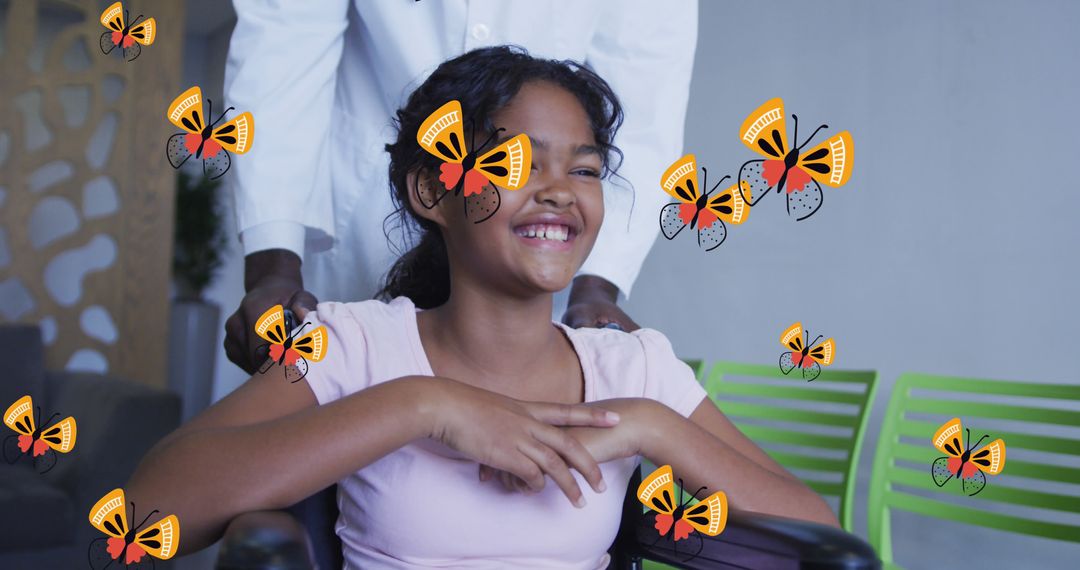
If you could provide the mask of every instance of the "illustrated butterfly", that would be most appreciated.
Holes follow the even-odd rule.
[[[156,23],[154,18],[150,18],[140,23],[141,15],[137,16],[130,24],[125,24],[128,15],[127,11],[122,9],[122,2],[116,2],[103,11],[100,17],[101,24],[113,31],[104,32],[100,37],[99,42],[101,51],[107,55],[118,46],[122,48],[124,57],[129,63],[141,55],[141,48],[139,44],[149,46],[154,42],[156,35]]]
[[[715,249],[726,239],[727,231],[725,222],[737,225],[742,224],[747,218],[750,208],[746,203],[741,192],[736,192],[735,184],[710,198],[710,193],[731,176],[725,176],[707,192],[702,194],[698,181],[696,160],[694,154],[688,154],[679,159],[666,170],[661,179],[661,189],[681,202],[668,204],[662,208],[660,216],[660,227],[665,238],[672,240],[686,227],[697,228],[698,245],[708,251]],[[702,168],[707,185],[707,169]],[[748,185],[745,192],[751,192]]]
[[[180,536],[180,525],[176,515],[170,515],[139,531],[149,518],[160,511],[154,509],[137,526],[129,527],[127,522],[125,500],[123,489],[117,488],[107,494],[94,505],[89,514],[89,521],[96,528],[109,536],[92,540],[88,550],[88,560],[92,569],[102,570],[116,563],[127,568],[154,568],[153,559],[168,560],[177,553]],[[132,521],[135,517],[135,505],[131,502]]]
[[[262,362],[258,372],[265,373],[274,364],[285,366],[286,379],[293,383],[297,382],[305,376],[308,370],[308,360],[316,363],[325,357],[327,345],[327,332],[325,326],[321,326],[302,336],[296,338],[309,323],[304,323],[301,327],[290,334],[295,328],[292,312],[284,310],[282,305],[275,305],[262,314],[256,323],[255,332],[269,342],[256,349],[256,362]]]
[[[211,179],[219,178],[227,172],[231,166],[230,152],[242,155],[250,150],[254,132],[253,115],[249,112],[240,114],[219,127],[215,127],[233,107],[227,108],[213,123],[207,124],[202,115],[203,108],[201,88],[194,86],[176,97],[168,107],[168,121],[188,132],[175,134],[168,139],[167,154],[170,164],[175,168],[179,168],[192,156],[203,161],[203,172]],[[204,118],[209,119],[213,110],[212,101],[208,100],[209,112]]]
[[[970,496],[977,494],[986,486],[986,478],[984,474],[997,475],[1002,471],[1005,463],[1006,450],[1004,441],[999,438],[976,451],[971,451],[989,436],[985,435],[974,444],[965,448],[964,439],[960,434],[962,426],[960,418],[953,418],[938,429],[932,440],[935,447],[950,456],[936,459],[933,463],[931,473],[936,486],[943,487],[953,476],[958,476],[962,483],[963,492]],[[967,441],[971,441],[970,430],[965,429]]]
[[[740,168],[738,179],[740,188],[745,180],[758,198],[753,202],[746,194],[742,197],[753,206],[775,188],[777,193],[786,192],[787,210],[798,222],[815,214],[823,202],[822,184],[833,187],[844,186],[850,177],[853,154],[853,143],[849,131],[843,131],[805,152],[801,151],[825,125],[820,125],[802,144],[798,145],[798,117],[792,114],[795,124],[793,142],[798,146],[792,147],[787,143],[783,101],[777,97],[762,105],[745,120],[740,129],[740,139],[745,145],[767,158],[745,162]]]
[[[3,456],[8,463],[14,463],[24,456],[30,456],[33,460],[36,468],[41,474],[53,469],[57,461],[57,453],[69,453],[75,446],[77,429],[75,420],[70,416],[51,426],[48,425],[60,414],[54,414],[45,423],[40,423],[41,407],[33,407],[31,396],[27,395],[14,402],[4,413],[4,424],[18,433],[6,438],[3,445]]]
[[[459,101],[452,100],[433,112],[422,124],[417,133],[417,141],[424,150],[442,160],[439,179],[446,192],[435,191],[439,196],[431,202],[422,196],[418,184],[416,192],[420,202],[428,209],[434,208],[452,189],[454,196],[464,193],[466,217],[477,223],[485,221],[496,213],[501,203],[498,187],[516,191],[526,185],[531,169],[531,142],[527,135],[521,134],[511,138],[478,157],[477,154],[505,129],[496,129],[480,147],[476,147],[474,138],[471,152],[465,147],[462,109]]]
[[[814,346],[822,335],[815,338],[813,342],[809,341],[808,330],[806,334],[806,343],[803,339],[803,330],[800,322],[796,322],[783,332],[780,338],[780,343],[792,351],[782,353],[779,362],[780,369],[785,375],[791,372],[794,368],[799,367],[803,378],[810,382],[815,379],[821,374],[821,366],[828,366],[832,364],[835,354],[835,342],[833,338],[826,339],[821,345]]]
[[[671,465],[665,465],[652,472],[638,487],[637,498],[644,505],[655,512],[655,527],[659,533],[658,540],[672,530],[672,537],[675,542],[689,537],[695,530],[710,536],[716,536],[724,530],[728,515],[728,507],[726,495],[719,490],[705,499],[687,508],[686,502],[676,503],[674,497],[675,487]],[[699,554],[705,542],[698,536],[701,541],[697,552],[685,560],[691,559]],[[683,481],[679,479],[681,501]],[[691,498],[707,488],[701,487]]]

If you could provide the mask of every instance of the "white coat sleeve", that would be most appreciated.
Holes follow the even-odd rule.
[[[600,276],[614,283],[627,298],[645,259],[657,236],[659,212],[668,197],[659,187],[662,172],[681,155],[687,104],[697,36],[697,0],[677,0],[658,2],[651,0],[628,0],[615,3],[594,36],[585,62],[610,84],[623,105],[625,120],[614,141],[625,155],[619,173],[626,181],[614,176],[605,181],[605,217],[595,246],[579,273]],[[635,194],[631,211],[631,187]]]
[[[303,238],[329,245],[334,237],[328,149],[337,73],[348,23],[348,0],[233,0],[238,19],[231,38],[225,73],[225,95],[229,105],[254,114],[255,134],[250,152],[233,158],[232,170],[236,218],[246,254],[274,247],[290,249],[303,257]]]

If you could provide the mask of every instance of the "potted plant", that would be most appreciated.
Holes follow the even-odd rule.
[[[214,280],[223,262],[224,249],[227,245],[226,233],[223,226],[223,215],[218,200],[218,190],[221,182],[211,180],[204,175],[195,176],[180,170],[178,174],[175,207],[173,262],[173,275],[176,294],[171,306],[169,355],[169,386],[183,398],[183,417],[185,421],[209,405],[211,396],[218,341],[219,306],[204,299],[201,295]]]

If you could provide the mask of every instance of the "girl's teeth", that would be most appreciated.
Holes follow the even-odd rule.
[[[519,230],[518,234],[525,237],[548,240],[567,241],[569,234],[569,228],[562,226],[538,226],[534,225]]]

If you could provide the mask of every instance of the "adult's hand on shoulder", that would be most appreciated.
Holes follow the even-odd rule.
[[[254,374],[260,364],[255,361],[255,349],[264,342],[254,331],[255,322],[270,307],[279,304],[292,311],[300,321],[317,306],[318,301],[314,295],[304,289],[300,268],[301,262],[300,257],[292,251],[281,249],[270,249],[249,254],[245,258],[245,295],[236,311],[227,320],[225,326],[226,335],[224,345],[228,359],[249,374]]]
[[[603,327],[618,328],[627,332],[641,328],[616,304],[618,288],[604,278],[588,275],[581,275],[574,279],[566,311],[563,317],[563,323],[574,328],[590,327],[605,328]]]

